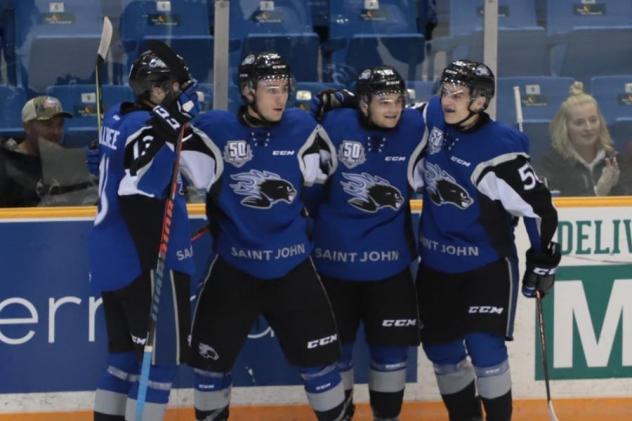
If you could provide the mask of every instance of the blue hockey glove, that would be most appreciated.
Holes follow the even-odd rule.
[[[180,121],[183,122],[190,121],[199,113],[201,109],[197,92],[198,85],[196,79],[191,79],[182,87],[182,91],[176,102],[177,113],[187,121]]]
[[[313,97],[310,106],[310,110],[312,114],[318,121],[322,121],[324,114],[332,109],[344,107],[345,108],[355,107],[357,104],[357,100],[354,93],[345,89],[339,90],[329,89],[327,90],[323,90]]]
[[[561,254],[559,250],[559,243],[551,242],[545,252],[537,253],[530,249],[526,252],[526,270],[522,282],[522,294],[527,297],[532,298],[536,296],[536,291],[539,292],[541,297],[544,297],[548,291],[552,288],[555,280],[555,273],[561,259]]]
[[[91,146],[86,149],[86,163],[88,170],[92,175],[99,176],[99,169],[100,159],[99,150],[98,146],[94,147]]]

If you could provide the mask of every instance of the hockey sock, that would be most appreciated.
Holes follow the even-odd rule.
[[[457,392],[450,394],[442,394],[443,401],[448,411],[450,421],[482,421],[482,412],[480,400],[476,395],[475,383],[473,379],[465,388]]]
[[[511,379],[507,350],[504,338],[498,335],[493,335],[485,333],[475,333],[466,335],[466,343],[475,368],[477,380],[477,387],[486,411],[488,421],[510,421],[512,412]]]
[[[486,421],[510,421],[512,413],[512,398],[511,389],[505,394],[493,399],[488,399],[484,398],[482,399],[486,414],[487,414]]]
[[[138,363],[134,352],[127,352],[123,353],[110,353],[108,359],[108,366],[99,381],[95,395],[94,412],[94,421],[103,421],[124,420],[126,403],[128,394],[134,382],[137,379],[139,370]]]
[[[300,368],[300,374],[303,380],[307,398],[319,421],[335,421],[343,419],[342,415],[346,409],[345,404],[345,395],[339,371],[336,364],[331,364],[326,366],[304,368]]]
[[[355,407],[353,403],[354,372],[354,371],[352,358],[353,344],[342,344],[342,356],[337,364],[341,377],[345,395],[345,400],[346,414],[350,420],[355,411]]]
[[[232,382],[232,376],[230,372],[226,373],[213,372],[196,369],[194,369],[194,402],[196,417],[197,420],[211,421],[224,421],[228,419]]]
[[[499,365],[488,367],[475,367],[477,376],[477,382],[478,390],[483,402],[487,416],[487,421],[510,421],[512,412],[511,379],[509,366],[507,359]]]
[[[371,361],[368,376],[370,399],[371,406],[375,419],[382,420],[396,420],[400,413],[402,404],[405,385],[408,347],[400,347],[370,346]]]
[[[481,412],[480,401],[476,395],[475,378],[475,372],[467,357],[463,339],[443,343],[423,343],[424,349],[428,357],[434,364],[434,369],[440,393],[448,411],[450,421],[468,421],[481,419]]]
[[[170,366],[152,365],[149,374],[149,380],[143,414],[143,421],[156,421],[163,420],[173,381],[176,375],[177,365]],[[138,393],[138,382],[136,382],[130,391],[126,406],[126,420],[135,420],[136,400]]]

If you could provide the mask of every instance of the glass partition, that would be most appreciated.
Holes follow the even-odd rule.
[[[213,109],[215,65],[227,64],[227,79],[217,86],[228,86],[226,109],[236,111],[242,102],[237,82],[237,66],[246,52],[272,50],[281,54],[290,64],[297,83],[290,104],[308,110],[311,97],[323,89],[352,88],[361,69],[385,63],[396,68],[407,81],[410,103],[429,99],[436,91],[436,81],[445,65],[456,58],[483,59],[484,0],[438,0],[234,0],[223,4],[230,7],[226,25],[215,30],[215,2],[211,0],[0,0],[0,137],[18,142],[25,136],[21,112],[27,100],[43,94],[59,98],[63,109],[74,116],[65,123],[64,147],[88,147],[97,137],[95,62],[104,16],[109,16],[114,28],[113,41],[101,73],[104,109],[134,97],[126,83],[129,68],[147,40],[164,40],[183,56],[199,84],[203,110]],[[562,195],[599,195],[632,194],[632,3],[628,0],[498,0],[497,62],[496,119],[513,127],[521,126],[529,138],[532,162],[554,191]],[[228,55],[215,64],[215,44],[228,40]],[[598,137],[599,147],[585,147],[592,137]]]

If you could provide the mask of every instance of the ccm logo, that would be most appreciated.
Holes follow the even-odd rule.
[[[384,327],[403,327],[416,326],[417,322],[415,319],[384,319],[382,323],[383,328]]]
[[[327,345],[332,343],[336,341],[337,339],[337,334],[327,336],[319,339],[313,340],[307,342],[307,348],[310,349]]]
[[[543,276],[550,275],[554,275],[556,272],[556,268],[550,268],[534,267],[533,270],[533,272],[537,275]]]
[[[273,150],[272,153],[273,156],[291,156],[295,154],[295,151],[291,150]]]
[[[504,310],[504,308],[502,307],[490,306],[470,306],[468,312],[468,313],[473,314],[502,314]]]
[[[404,156],[386,156],[385,159],[386,162],[390,161],[394,162],[405,161],[406,157]]]

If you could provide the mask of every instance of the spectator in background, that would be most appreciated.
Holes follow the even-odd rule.
[[[581,82],[574,82],[570,89],[570,96],[563,102],[550,125],[551,147],[543,157],[538,166],[538,174],[545,179],[551,192],[557,191],[564,196],[600,196],[625,194],[625,187],[620,176],[620,168],[615,149],[604,118],[594,97],[585,93]]]
[[[58,144],[62,141],[64,130],[64,119],[73,116],[63,110],[61,104],[57,98],[48,96],[40,96],[27,101],[22,110],[22,119],[25,135],[24,140],[7,139],[0,144],[0,206],[7,207],[36,206],[41,202],[42,169],[39,145],[39,138]]]

